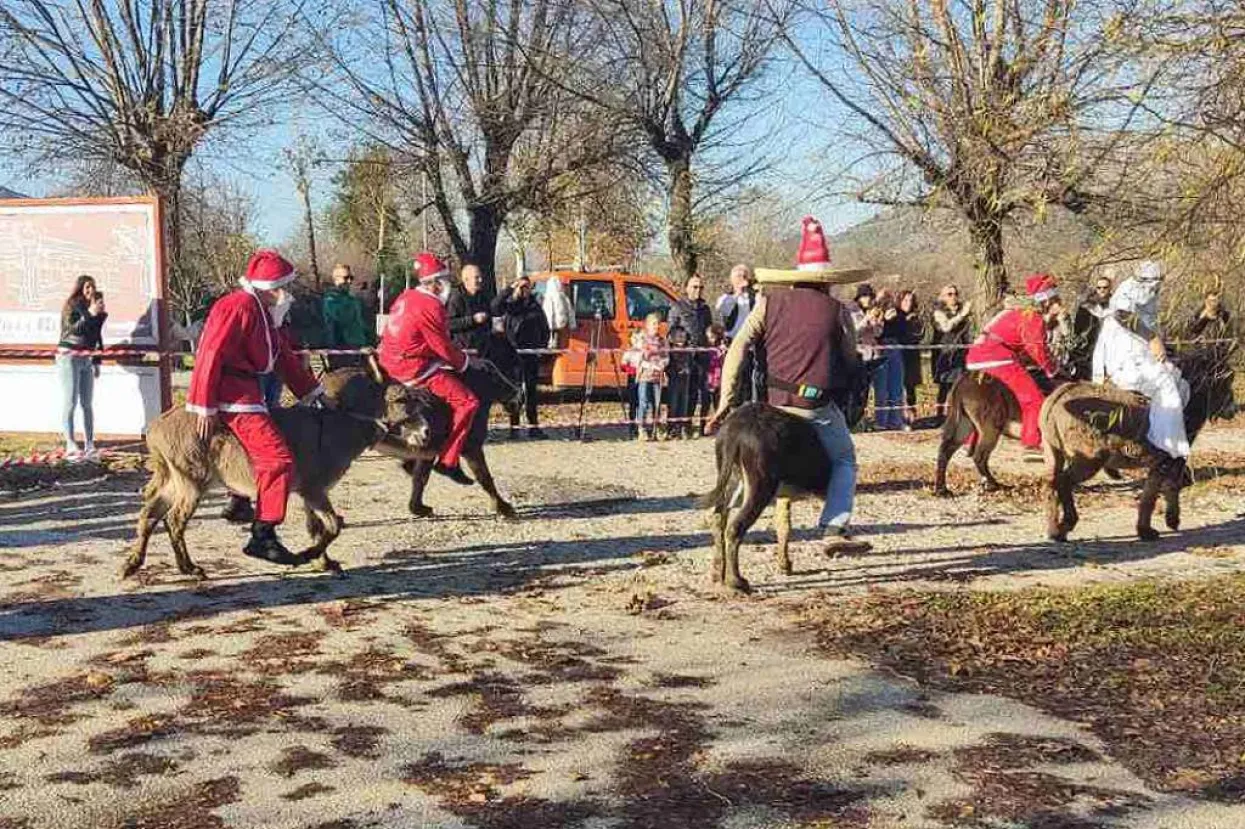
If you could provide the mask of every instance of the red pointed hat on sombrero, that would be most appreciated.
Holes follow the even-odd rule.
[[[247,265],[245,281],[258,290],[275,290],[291,282],[296,278],[294,266],[274,249],[260,249],[254,254]]]
[[[872,277],[872,270],[865,268],[833,268],[826,238],[820,222],[812,216],[805,216],[801,221],[801,241],[798,250],[796,268],[791,270],[756,268],[755,272],[758,284],[784,284],[813,283],[842,284],[862,281]]]
[[[1027,277],[1025,281],[1026,292],[1030,298],[1037,302],[1045,301],[1058,295],[1057,280],[1050,274],[1037,273]]]
[[[433,253],[425,251],[420,253],[415,257],[413,265],[414,274],[421,284],[428,283],[448,275],[448,269],[444,262]]]

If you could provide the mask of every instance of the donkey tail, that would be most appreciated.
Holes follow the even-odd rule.
[[[942,441],[965,445],[970,452],[975,448],[978,438],[975,426],[967,413],[964,400],[966,384],[974,381],[969,374],[963,374],[953,385],[946,402],[946,418],[942,427]]]
[[[712,490],[698,499],[696,503],[699,508],[706,509],[712,508],[721,509],[726,503],[730,495],[732,482],[739,461],[740,443],[725,426],[715,443],[715,452],[718,475],[716,483]]]

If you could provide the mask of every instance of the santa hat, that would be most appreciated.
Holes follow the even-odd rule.
[[[1042,302],[1058,296],[1057,283],[1053,276],[1039,273],[1028,276],[1025,281],[1026,292],[1030,298],[1037,302]]]
[[[426,251],[418,254],[414,260],[414,272],[421,284],[425,284],[446,276],[449,272],[446,266],[436,255]]]
[[[803,271],[822,271],[830,268],[830,257],[827,243],[820,223],[813,216],[805,216],[802,220],[802,236],[797,257],[797,269]]]
[[[275,290],[295,280],[295,267],[274,249],[260,249],[254,254],[248,263],[245,280],[249,285],[260,290]]]

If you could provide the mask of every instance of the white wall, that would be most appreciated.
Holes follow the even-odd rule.
[[[122,366],[105,364],[101,368],[101,376],[95,381],[94,396],[95,431],[97,435],[138,436],[144,434],[147,423],[159,416],[161,409],[159,368],[152,366]],[[61,393],[55,365],[48,363],[0,364],[0,431],[23,432],[59,432],[61,428]],[[80,436],[83,427],[80,408],[75,415],[75,426]]]

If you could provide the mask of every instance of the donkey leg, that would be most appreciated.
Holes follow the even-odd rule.
[[[728,521],[732,508],[742,502],[743,484],[739,483],[734,489],[732,495],[726,496],[706,512],[706,521],[710,531],[714,552],[711,564],[711,581],[716,584],[722,584],[725,580],[725,534]]]
[[[498,491],[485,457],[482,447],[464,450],[462,457],[474,478],[490,497],[495,512],[504,519],[517,519],[517,514],[513,506],[502,497]]]
[[[1047,534],[1049,539],[1054,541],[1063,542],[1067,540],[1067,531],[1063,528],[1062,501],[1060,490],[1060,484],[1063,474],[1065,459],[1063,453],[1057,450],[1051,450],[1047,460],[1047,484],[1048,488],[1046,509],[1047,519]]]
[[[777,561],[780,572],[784,575],[791,575],[793,571],[792,563],[789,554],[789,541],[791,529],[791,498],[780,496],[775,499],[774,520],[777,537]]]
[[[169,504],[161,490],[151,494],[141,510],[137,523],[136,541],[121,570],[121,579],[132,577],[141,567],[145,561],[149,540],[156,526],[163,520],[169,509]]]
[[[940,497],[949,497],[953,494],[946,485],[947,470],[950,460],[963,442],[957,440],[954,434],[950,438],[944,436],[939,446],[934,483],[934,495]]]
[[[774,497],[778,487],[778,481],[768,479],[750,480],[746,470],[744,474],[745,489],[743,505],[732,517],[728,523],[725,536],[725,574],[724,586],[729,590],[740,593],[751,593],[752,587],[740,573],[739,564],[739,548],[743,537],[760,516],[764,509]]]
[[[1137,536],[1144,541],[1151,541],[1159,539],[1159,534],[1152,526],[1152,517],[1160,491],[1164,484],[1164,479],[1161,471],[1155,466],[1151,466],[1144,484],[1139,501],[1136,528]]]
[[[1181,482],[1183,475],[1183,465],[1179,475],[1168,477],[1164,484],[1162,492],[1165,504],[1165,524],[1170,530],[1175,531],[1179,529],[1181,521],[1180,492],[1182,487]]]
[[[165,518],[165,522],[173,549],[178,570],[184,575],[189,575],[201,579],[206,578],[206,572],[192,561],[185,540],[185,530],[197,507],[201,492],[195,489],[179,493],[180,497],[173,505]]]
[[[318,571],[329,571],[342,575],[341,565],[327,555],[327,547],[340,535],[341,525],[336,512],[326,494],[310,495],[304,493],[304,505],[307,530],[312,539],[312,545],[298,555],[306,563],[314,563]]]
[[[998,442],[1001,434],[996,425],[987,423],[977,424],[979,440],[972,453],[972,458],[979,475],[979,489],[983,492],[995,492],[1006,488],[993,476],[988,465],[988,461]]]
[[[408,504],[409,513],[418,518],[424,518],[433,516],[433,510],[423,503],[423,494],[429,480],[433,464],[429,461],[420,460],[404,465],[411,477],[411,492]]]

